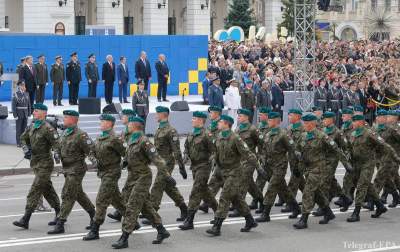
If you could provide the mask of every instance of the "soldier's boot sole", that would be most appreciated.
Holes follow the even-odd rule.
[[[293,227],[296,229],[304,229],[308,228],[308,225],[304,223],[299,223],[301,222],[294,224],[293,223]]]
[[[268,215],[262,215],[254,220],[257,222],[260,223],[270,222],[270,216]]]
[[[65,233],[65,231],[64,227],[60,228],[56,228],[53,230],[48,231],[47,234],[51,235],[54,234],[60,234]]]
[[[96,240],[100,238],[99,235],[99,233],[98,232],[90,231],[87,235],[83,237],[84,242],[85,241]]]
[[[347,222],[359,222],[360,220],[360,218],[357,214],[357,216],[352,216],[349,218],[347,218]]]
[[[27,223],[19,221],[14,221],[13,224],[14,225],[21,228],[28,229],[29,229],[29,223]]]
[[[189,230],[194,229],[194,227],[193,223],[190,223],[186,222],[182,225],[177,226],[182,230],[185,231],[185,230]]]
[[[319,221],[319,224],[324,225],[324,224],[328,224],[330,220],[332,220],[336,218],[336,217],[333,213],[327,216],[323,216],[325,217],[323,219]]]
[[[324,215],[323,211],[320,207],[316,210],[318,211],[314,211],[313,210],[312,215],[316,217],[320,217]]]
[[[376,212],[370,216],[372,217],[370,218],[379,218],[382,214],[387,212],[389,210],[385,207],[381,208],[377,208]]]
[[[166,239],[170,237],[170,233],[166,230],[162,233],[159,233],[157,236],[156,240],[154,240],[153,239],[152,244],[160,244],[162,243],[164,239]]]
[[[114,242],[111,246],[115,249],[119,249],[128,248],[128,242],[129,234],[125,232],[124,231],[118,241]]]
[[[240,229],[240,232],[250,232],[250,231],[252,228],[256,228],[258,225],[258,223],[254,221],[254,222],[250,224],[246,224],[246,226]]]
[[[217,230],[212,228],[207,230],[206,229],[206,233],[207,233],[213,236],[219,236],[221,235],[221,231],[219,230]]]

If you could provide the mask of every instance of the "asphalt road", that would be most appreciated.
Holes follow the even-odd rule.
[[[156,235],[156,230],[144,225],[140,230],[133,233],[129,240],[129,248],[125,250],[146,251],[238,251],[288,251],[293,252],[300,251],[315,252],[330,251],[400,251],[400,238],[399,234],[400,220],[400,209],[392,209],[378,219],[372,219],[369,212],[362,212],[360,223],[347,223],[345,220],[352,212],[340,213],[336,206],[332,206],[337,218],[327,225],[318,225],[319,218],[309,217],[309,228],[305,230],[295,230],[292,226],[296,220],[289,220],[286,214],[280,214],[280,208],[274,207],[271,213],[271,222],[260,225],[250,233],[240,233],[239,229],[244,225],[244,218],[237,218],[227,219],[224,223],[221,237],[209,237],[204,231],[210,226],[209,222],[213,217],[212,211],[208,214],[198,213],[195,219],[195,229],[190,231],[182,231],[177,228],[178,224],[175,220],[180,212],[167,196],[164,196],[160,212],[163,222],[172,235],[160,245],[152,245],[151,242]],[[54,251],[58,252],[93,251],[99,252],[111,250],[111,243],[117,239],[120,234],[121,224],[107,219],[100,231],[101,240],[85,242],[81,239],[86,233],[85,226],[90,222],[87,215],[77,203],[66,224],[66,234],[51,236],[47,235],[48,227],[46,223],[54,217],[52,212],[39,212],[32,215],[29,230],[22,230],[12,225],[13,221],[19,219],[24,211],[26,196],[33,179],[33,174],[0,177],[0,251],[14,252],[19,251]],[[84,189],[94,202],[99,183],[95,173],[87,173],[84,182]],[[192,179],[182,180],[178,172],[174,172],[174,176],[177,180],[180,191],[187,201],[191,188]],[[53,182],[57,192],[60,194],[64,178],[60,177],[53,177]],[[340,183],[343,177],[344,169],[339,167],[336,175]],[[120,182],[121,188],[127,176],[125,171]],[[302,199],[299,193],[298,200]]]

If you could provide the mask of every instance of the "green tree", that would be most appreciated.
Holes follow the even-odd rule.
[[[248,35],[248,33],[250,26],[255,25],[255,21],[253,13],[253,9],[250,8],[249,0],[233,0],[231,4],[229,6],[229,10],[228,15],[225,21],[225,29],[227,29],[233,26],[237,26],[241,27],[244,31],[245,35]]]
[[[282,15],[282,19],[283,19],[281,23],[277,25],[277,34],[280,35],[281,29],[281,27],[285,27],[288,31],[288,36],[293,36],[294,34],[294,0],[282,0],[282,2],[284,10]]]

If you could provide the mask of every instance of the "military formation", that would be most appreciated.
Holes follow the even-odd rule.
[[[399,173],[400,133],[399,112],[392,110],[378,110],[374,125],[368,126],[362,113],[353,107],[341,109],[341,118],[333,111],[323,111],[326,104],[322,103],[310,113],[295,109],[288,110],[289,127],[285,128],[281,126],[281,113],[273,111],[268,107],[259,107],[257,127],[252,124],[253,110],[243,108],[237,111],[238,127],[232,130],[235,119],[223,113],[222,107],[210,106],[208,112],[194,111],[192,118],[193,131],[186,137],[182,151],[177,131],[169,122],[170,111],[168,107],[156,106],[156,116],[158,123],[153,142],[144,134],[145,120],[133,110],[123,109],[120,119],[126,128],[120,133],[113,131],[117,119],[109,114],[101,114],[100,119],[101,134],[94,141],[78,127],[79,113],[73,110],[64,110],[64,126],[61,134],[46,121],[47,107],[39,102],[33,105],[33,121],[22,134],[20,140],[25,158],[30,160],[35,177],[27,198],[24,217],[12,224],[28,230],[30,219],[43,195],[54,210],[55,218],[47,224],[54,227],[47,234],[60,234],[65,232],[64,226],[75,202],[79,203],[89,215],[88,233],[83,237],[84,241],[99,239],[99,229],[107,217],[121,222],[122,236],[111,246],[116,249],[127,248],[130,235],[142,225],[152,225],[158,232],[153,244],[160,244],[171,235],[162,224],[162,218],[158,212],[164,192],[172,199],[179,211],[178,222],[182,222],[178,229],[189,230],[194,229],[194,219],[197,211],[214,212],[211,228],[205,231],[211,236],[220,236],[223,221],[229,217],[245,217],[245,224],[239,232],[249,232],[260,224],[271,221],[270,213],[273,206],[284,206],[280,212],[289,213],[288,219],[298,219],[293,225],[295,229],[307,229],[309,215],[322,216],[319,224],[324,225],[336,218],[330,206],[332,201],[345,213],[354,202],[354,209],[346,222],[360,222],[360,210],[364,207],[375,211],[370,217],[377,218],[388,211],[386,205],[388,193],[392,195],[392,201],[388,208],[395,208],[399,203],[400,178]],[[81,186],[87,170],[86,158],[96,169],[100,184],[95,203],[91,202]],[[193,178],[193,185],[187,206],[172,174],[176,164],[183,179],[187,179],[186,165],[190,166]],[[51,182],[54,163],[61,163],[65,180],[61,195],[61,202]],[[336,181],[335,174],[340,162],[346,170],[342,186]],[[118,182],[125,167],[128,174],[124,187],[120,190]],[[151,165],[157,167],[153,184]],[[247,193],[253,198],[250,204],[245,201]],[[116,209],[107,215],[107,208],[111,205]],[[298,191],[302,192],[301,203],[297,201]],[[335,125],[339,119],[342,123],[341,129]],[[260,215],[254,218],[251,210]]]

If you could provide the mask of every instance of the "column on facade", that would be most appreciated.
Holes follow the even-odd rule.
[[[186,32],[187,34],[200,35],[210,35],[210,6],[206,6],[206,3],[210,1],[202,0],[187,0],[187,22],[186,20],[187,27]],[[201,8],[202,6],[203,4],[203,9]]]
[[[265,23],[266,33],[277,33],[277,25],[282,22],[282,12],[281,10],[282,4],[281,0],[265,0]]]
[[[119,1],[120,5],[115,5],[115,7],[112,7],[112,2],[114,1],[106,0],[97,0],[97,25],[110,26],[116,27],[115,28],[115,34],[120,35],[124,34],[123,12],[123,0]],[[116,0],[113,2],[117,3],[118,1]]]
[[[168,0],[143,0],[143,33],[151,35],[168,35]],[[160,3],[160,9],[159,5]]]

